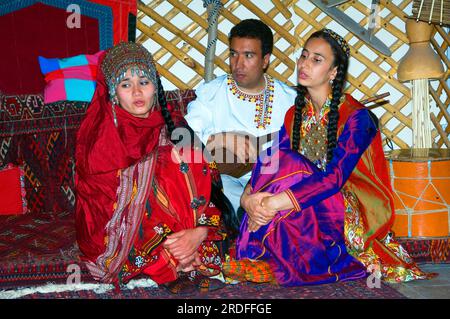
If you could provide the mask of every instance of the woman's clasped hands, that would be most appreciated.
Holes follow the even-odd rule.
[[[201,265],[198,249],[201,243],[206,239],[208,230],[206,227],[195,227],[197,228],[183,230],[169,235],[163,245],[163,246],[178,262],[177,271],[187,272],[192,270]]]
[[[248,188],[244,193],[241,198],[241,205],[248,214],[248,230],[251,232],[255,232],[262,226],[266,225],[272,221],[277,212],[273,205],[272,201],[273,197],[271,193],[265,192],[259,192],[251,195]]]

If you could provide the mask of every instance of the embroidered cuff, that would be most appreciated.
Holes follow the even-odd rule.
[[[289,197],[294,207],[295,211],[301,211],[301,207],[298,202],[294,195],[290,189],[288,189],[284,191],[286,192],[286,193]]]

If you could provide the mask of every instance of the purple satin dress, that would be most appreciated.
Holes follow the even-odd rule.
[[[344,237],[344,214],[345,210],[343,196],[338,190],[335,194],[310,205],[300,211],[291,210],[278,212],[271,222],[252,233],[248,231],[248,215],[244,214],[239,236],[236,243],[236,255],[237,259],[249,258],[263,260],[269,263],[278,283],[284,286],[293,286],[319,284],[356,279],[366,277],[366,269],[360,262],[347,253]],[[254,193],[260,191],[270,192],[276,194],[298,184],[305,178],[320,170],[304,156],[291,150],[289,137],[283,125],[280,134],[279,142],[270,147],[266,154],[261,154],[252,172],[251,185]]]

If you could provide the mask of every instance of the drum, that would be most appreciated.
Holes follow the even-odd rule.
[[[394,192],[395,208],[395,221],[392,229],[397,237],[449,237],[450,230],[449,226],[450,210],[450,149],[402,149],[392,151],[387,154],[387,158],[392,187]]]

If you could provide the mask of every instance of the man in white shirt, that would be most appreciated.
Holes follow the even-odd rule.
[[[242,21],[232,28],[229,35],[230,57],[230,74],[220,76],[210,82],[201,84],[196,91],[197,98],[188,104],[187,111],[185,118],[190,126],[209,150],[218,150],[223,148],[236,155],[240,163],[257,158],[257,148],[242,133],[258,137],[279,131],[283,124],[285,113],[295,103],[296,91],[280,81],[273,78],[265,73],[268,68],[273,47],[273,34],[270,28],[258,19],[248,19]],[[236,214],[240,205],[240,198],[251,176],[251,171],[237,178],[226,174],[221,174],[225,194],[232,204]]]

